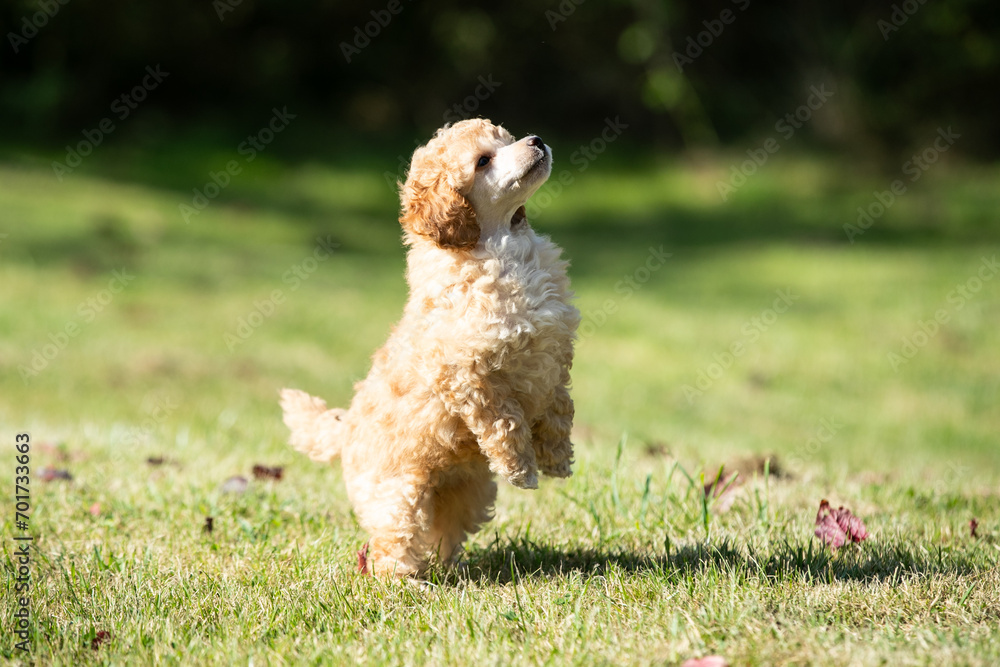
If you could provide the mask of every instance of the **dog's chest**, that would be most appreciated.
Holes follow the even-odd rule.
[[[509,242],[489,247],[483,260],[481,279],[473,283],[474,298],[481,301],[486,319],[496,327],[496,334],[502,341],[532,337],[572,334],[579,316],[578,312],[569,302],[568,281],[565,262],[559,261],[548,242],[533,235],[514,239]]]
[[[414,333],[409,350],[429,358],[443,356],[445,365],[460,364],[473,360],[491,370],[538,376],[548,376],[567,364],[572,357],[572,340],[581,315],[572,304],[565,262],[560,259],[558,248],[528,229],[526,234],[490,241],[462,259],[448,264],[425,262],[411,266],[410,282],[419,288],[408,305],[413,323],[400,329]]]
[[[561,283],[565,282],[565,276],[556,274],[550,269],[523,263],[510,262],[504,263],[492,287],[495,297],[496,310],[492,314],[497,326],[497,334],[500,341],[517,340],[528,338],[549,337],[572,333],[576,309],[570,305]]]

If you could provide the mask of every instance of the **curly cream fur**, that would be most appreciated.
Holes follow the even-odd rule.
[[[570,476],[573,451],[570,435],[574,410],[569,388],[574,334],[579,321],[559,247],[533,231],[523,216],[523,204],[551,173],[551,151],[535,136],[516,141],[504,129],[484,120],[470,120],[439,130],[431,142],[415,151],[406,183],[401,186],[401,221],[409,247],[407,277],[411,292],[402,318],[383,347],[375,353],[370,374],[355,386],[356,393],[348,410],[328,409],[323,401],[296,390],[282,390],[282,406],[292,445],[319,462],[341,457],[348,494],[361,524],[370,534],[366,568],[374,574],[404,576],[421,572],[432,557],[450,561],[466,537],[490,519],[496,494],[495,474],[520,488],[537,488],[537,472],[558,477]],[[482,156],[491,156],[487,166],[476,167]]]

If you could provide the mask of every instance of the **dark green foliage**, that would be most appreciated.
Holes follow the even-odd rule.
[[[775,133],[775,124],[806,101],[811,87],[825,85],[836,94],[802,129],[806,144],[883,156],[923,145],[939,126],[953,126],[971,139],[959,148],[964,154],[990,158],[1000,147],[998,74],[1000,70],[1000,11],[988,0],[936,2],[759,3],[742,0],[588,3],[519,0],[477,9],[454,1],[399,2],[396,15],[382,2],[282,2],[278,0],[183,0],[167,3],[52,1],[48,18],[35,0],[20,0],[0,6],[4,34],[0,116],[7,140],[70,140],[108,115],[111,102],[140,82],[146,67],[160,65],[170,75],[114,136],[158,137],[191,122],[240,128],[260,122],[274,106],[287,106],[324,132],[412,138],[465,115],[488,115],[518,129],[583,137],[597,136],[605,117],[620,116],[630,124],[631,142],[666,150],[736,142],[737,148]]]

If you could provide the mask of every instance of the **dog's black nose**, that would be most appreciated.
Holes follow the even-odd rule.
[[[545,145],[541,138],[537,136],[531,136],[528,140],[528,145],[534,147],[544,147]]]

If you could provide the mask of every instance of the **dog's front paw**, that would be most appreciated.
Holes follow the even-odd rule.
[[[564,478],[572,476],[573,450],[573,445],[567,436],[557,440],[548,440],[536,439],[534,443],[538,466],[542,473],[551,477]]]
[[[518,488],[525,489],[538,489],[538,479],[537,472],[533,470],[520,470],[506,476],[506,480],[512,485]]]
[[[571,468],[572,460],[563,460],[557,463],[539,464],[542,473],[549,477],[564,478],[569,478],[572,474],[572,470]]]

